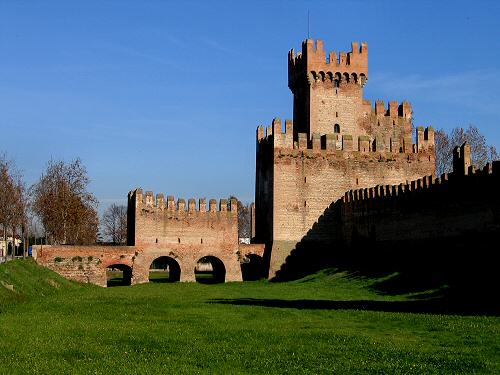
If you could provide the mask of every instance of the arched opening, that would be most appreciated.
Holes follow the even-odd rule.
[[[338,87],[340,86],[341,76],[341,75],[338,71],[336,74],[335,72],[334,79],[334,87]]]
[[[340,126],[339,124],[335,124],[334,127],[334,133],[339,134],[340,132]]]
[[[349,73],[345,73],[343,74],[345,82],[347,83],[351,80],[350,79]]]
[[[114,264],[106,267],[106,273],[107,287],[122,286],[126,286],[131,285],[132,273],[132,267],[122,264]]]
[[[254,254],[247,254],[244,261],[241,266],[243,281],[254,281],[259,280],[265,277],[264,261],[262,257],[258,255]]]
[[[358,78],[356,73],[352,73],[351,78],[352,78],[352,82],[357,83],[358,83]]]
[[[198,260],[198,261],[194,271],[195,273],[195,277],[197,282],[205,284],[210,284],[221,283],[225,282],[225,276],[226,272],[225,267],[222,261],[216,257],[212,256],[205,256]]]
[[[180,266],[176,260],[168,256],[162,256],[153,260],[149,268],[149,282],[161,283],[174,282],[180,281],[181,270]]]

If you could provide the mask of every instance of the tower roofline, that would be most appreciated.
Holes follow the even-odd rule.
[[[365,41],[360,44],[357,42],[351,42],[351,52],[341,52],[337,55],[337,51],[332,51],[327,55],[324,48],[324,41],[320,39],[315,40],[311,39],[306,39],[302,44],[302,51],[296,54],[293,48],[288,52],[288,69],[289,87],[293,90],[296,81],[299,79],[307,78],[309,74],[318,74],[321,72],[332,77],[336,74],[355,74],[360,77],[364,77],[363,83],[368,79],[368,45]]]

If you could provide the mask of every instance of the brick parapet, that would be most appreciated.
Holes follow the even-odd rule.
[[[435,142],[434,137],[434,129],[430,126],[425,128],[422,126],[417,127],[415,134],[416,144],[413,143],[413,137],[411,133],[402,137],[389,138],[387,143],[384,136],[378,134],[374,136],[366,135],[355,137],[349,134],[340,134],[336,133],[322,134],[313,133],[311,137],[304,133],[297,133],[296,139],[294,133],[294,126],[292,120],[286,120],[284,129],[280,118],[273,119],[272,126],[265,127],[261,125],[257,129],[257,135],[258,149],[260,145],[271,144],[273,148],[300,150],[327,151],[339,151],[369,153],[382,151],[386,153],[397,154],[403,153],[408,154],[415,154],[425,152],[434,155]],[[404,119],[403,115],[398,118]],[[386,114],[383,116],[391,116]]]
[[[288,67],[289,87],[293,91],[298,82],[306,80],[310,83],[318,80],[331,82],[332,83],[336,81],[342,82],[346,81],[354,84],[364,85],[368,77],[368,43],[362,42],[360,46],[358,42],[352,42],[350,52],[341,52],[337,55],[335,51],[331,52],[327,55],[324,49],[324,44],[322,40],[316,40],[308,39],[302,43],[302,51],[296,54],[293,48],[288,54]]]
[[[439,178],[431,175],[396,185],[378,185],[373,187],[360,189],[348,190],[340,200],[345,209],[349,209],[354,208],[358,210],[363,208],[372,209],[375,207],[380,210],[399,199],[410,199],[417,195],[431,193],[435,191],[451,191],[452,186],[461,188],[464,184],[471,182],[488,186],[491,181],[499,180],[500,176],[500,161],[496,161],[492,163],[488,163],[481,169],[476,169],[472,166],[468,168],[468,173],[464,175],[456,172],[442,174]],[[384,203],[376,206],[374,202]]]
[[[226,213],[231,217],[237,214],[237,199],[219,199],[218,204],[216,199],[210,199],[207,206],[206,198],[200,198],[197,204],[195,198],[189,198],[187,206],[184,198],[179,198],[176,203],[174,196],[168,195],[166,201],[164,194],[160,193],[155,195],[153,192],[149,191],[144,192],[141,188],[128,192],[129,201],[131,200],[135,202],[136,207],[147,209],[156,209],[173,213],[181,214],[186,213],[190,214],[197,213],[212,213],[216,212],[221,213]]]

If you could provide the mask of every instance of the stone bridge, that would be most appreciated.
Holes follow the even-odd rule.
[[[218,282],[237,281],[260,278],[261,274],[255,275],[255,268],[259,272],[262,266],[258,264],[262,257],[264,249],[264,245],[247,245],[241,244],[233,251],[223,252],[214,250],[201,244],[198,248],[180,245],[173,246],[40,246],[33,247],[33,256],[39,264],[43,265],[69,279],[85,283],[91,283],[105,287],[107,286],[107,270],[116,269],[123,271],[124,284],[139,284],[149,282],[151,265],[159,260],[163,264],[168,264],[169,270],[169,281],[181,281],[192,282],[196,281],[195,270],[212,270],[214,276]]]

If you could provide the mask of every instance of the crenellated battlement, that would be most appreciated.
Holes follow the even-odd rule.
[[[407,120],[411,120],[413,116],[413,110],[411,105],[408,101],[404,101],[400,103],[396,101],[391,101],[386,103],[382,100],[375,100],[373,108],[372,113],[378,117],[388,117],[394,119],[401,118]]]
[[[430,126],[426,128],[419,126],[416,131],[416,142],[414,145],[411,133],[402,138],[398,137],[386,139],[382,135],[378,134],[374,136],[362,135],[358,137],[354,137],[349,134],[341,134],[337,133],[320,135],[314,132],[309,139],[307,133],[298,133],[294,139],[294,125],[292,120],[285,120],[285,127],[280,118],[274,118],[271,126],[265,127],[261,125],[257,129],[257,140],[259,144],[268,143],[272,143],[274,148],[280,148],[301,150],[326,151],[341,151],[367,153],[374,152],[404,153],[408,154],[432,151],[434,147],[434,129]],[[411,112],[411,107],[409,103],[403,102],[399,107]],[[382,147],[385,143],[389,147]],[[390,108],[386,112],[390,112]]]
[[[351,52],[341,52],[337,55],[335,51],[331,52],[327,55],[324,49],[324,41],[308,39],[302,43],[302,51],[296,54],[292,48],[288,54],[288,77],[289,87],[293,92],[297,83],[305,81],[309,83],[322,81],[333,82],[337,86],[347,83],[353,83],[363,86],[368,78],[368,46],[366,42],[362,42],[360,46],[358,42],[352,42],[351,48]]]
[[[185,199],[179,197],[176,202],[174,196],[169,195],[165,200],[164,194],[160,193],[155,196],[153,192],[149,191],[145,192],[140,188],[129,192],[128,197],[129,201],[135,202],[137,208],[153,208],[168,212],[184,214],[199,213],[209,212],[208,213],[224,212],[237,213],[237,200],[233,198],[229,200],[225,199],[220,199],[218,203],[216,199],[210,199],[207,207],[207,202],[206,198],[201,198],[197,201],[193,198],[188,199],[187,204]]]
[[[486,164],[484,168],[478,170],[469,165],[468,173],[464,175],[461,170],[454,170],[451,174],[445,173],[439,177],[431,176],[425,176],[419,179],[410,181],[396,185],[378,185],[373,187],[360,189],[355,189],[347,191],[341,199],[342,204],[347,207],[354,206],[358,206],[365,203],[369,205],[371,201],[378,200],[382,200],[400,197],[401,198],[408,198],[415,194],[425,193],[438,189],[449,190],[448,184],[460,185],[464,184],[462,178],[466,178],[476,183],[480,180],[486,178],[500,178],[500,160],[495,162]]]

